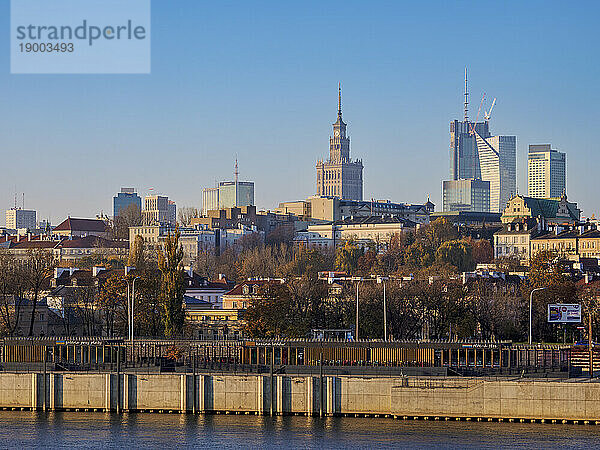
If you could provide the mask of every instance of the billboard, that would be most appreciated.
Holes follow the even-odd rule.
[[[581,323],[581,304],[548,304],[548,323]]]

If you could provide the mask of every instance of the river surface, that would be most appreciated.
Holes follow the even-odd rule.
[[[182,448],[375,448],[557,448],[593,448],[600,445],[600,426],[586,425],[519,424],[514,423],[406,421],[382,418],[333,418],[281,417],[271,418],[256,416],[153,414],[117,414],[73,412],[5,412],[0,412],[0,448],[82,448]]]

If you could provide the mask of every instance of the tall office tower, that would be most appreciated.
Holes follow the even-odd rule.
[[[206,215],[207,211],[212,210],[255,205],[254,200],[254,182],[246,181],[239,181],[239,177],[238,162],[236,157],[234,172],[234,181],[224,181],[218,183],[218,187],[212,188],[203,188],[203,215]]]
[[[117,195],[113,197],[113,217],[116,217],[123,211],[131,205],[135,205],[141,211],[141,199],[137,193],[136,193],[134,188],[127,188],[123,187]]]
[[[559,198],[566,190],[566,154],[552,149],[550,144],[543,144],[539,145],[529,145],[528,162],[528,196],[536,198]]]
[[[503,212],[508,202],[516,192],[516,136],[495,136],[484,138],[475,131],[478,149],[481,171],[481,179],[490,182],[490,212]]]
[[[144,200],[144,209],[142,213],[143,220],[145,225],[169,225],[176,226],[176,210],[175,203],[170,201],[167,196],[153,195],[151,196],[146,196]]]
[[[27,210],[15,207],[8,210],[6,210],[6,228],[16,230],[21,229],[25,229],[32,230],[36,229],[36,210]]]
[[[333,125],[333,137],[330,137],[330,153],[328,161],[319,160],[316,165],[317,179],[317,195],[336,197],[342,199],[363,201],[363,167],[362,160],[357,159],[353,161],[350,158],[350,140],[346,133],[346,124],[342,121],[341,98],[341,84],[338,87],[338,115],[337,120]]]
[[[442,182],[443,211],[464,211],[489,212],[489,184],[481,183],[481,168],[475,132],[485,137],[490,137],[488,121],[480,122],[471,122],[468,117],[468,86],[467,71],[465,68],[464,117],[462,121],[456,120],[450,122],[450,176],[451,180]]]
[[[443,181],[443,211],[465,211],[490,212],[490,182],[476,179],[462,179],[456,180]]]
[[[206,216],[209,210],[215,210],[219,209],[219,190],[218,186],[213,188],[204,188],[202,191],[202,204],[203,216]]]
[[[450,135],[451,139],[450,146],[450,175],[452,180],[467,179],[480,179],[481,175],[477,144],[474,131],[485,138],[490,136],[488,121],[480,122],[471,122],[468,118],[468,86],[467,71],[465,68],[464,116],[463,121],[455,120],[450,123]]]

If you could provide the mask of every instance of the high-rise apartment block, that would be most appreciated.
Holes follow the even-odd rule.
[[[535,198],[558,198],[566,192],[566,154],[552,149],[550,144],[543,144],[539,145],[529,145],[528,160],[528,196]]]
[[[124,188],[126,187],[120,189],[122,190],[113,198],[113,217],[117,217],[120,213],[126,209],[131,205],[136,206],[141,211],[141,199],[137,193],[136,193],[134,188]]]
[[[144,209],[142,213],[143,220],[145,225],[169,225],[176,226],[176,205],[165,196],[155,195],[151,196],[146,196],[144,200]]]
[[[333,137],[330,137],[330,155],[327,161],[318,161],[316,165],[317,179],[317,195],[336,197],[342,199],[363,201],[363,165],[361,160],[356,160],[352,161],[350,158],[350,140],[346,133],[346,124],[342,121],[341,98],[341,87],[340,85],[338,97],[338,115],[337,120],[333,125]]]
[[[516,193],[516,136],[494,136],[485,138],[475,132],[477,139],[479,158],[481,170],[481,179],[490,182],[490,212],[503,212],[508,202]]]
[[[443,211],[466,211],[489,212],[490,204],[490,182],[477,179],[462,179],[456,180],[443,181]]]
[[[36,210],[27,210],[19,208],[12,208],[6,211],[6,228],[16,230],[21,229],[25,229],[32,230],[36,229]]]

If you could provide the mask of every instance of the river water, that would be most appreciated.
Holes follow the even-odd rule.
[[[595,447],[600,444],[600,426],[586,425],[521,424],[514,423],[406,421],[382,418],[334,418],[280,417],[272,418],[256,416],[153,414],[118,414],[71,412],[5,412],[0,412],[0,448],[56,448],[77,447],[110,448],[213,448],[432,448],[550,448],[557,447],[570,448]]]

